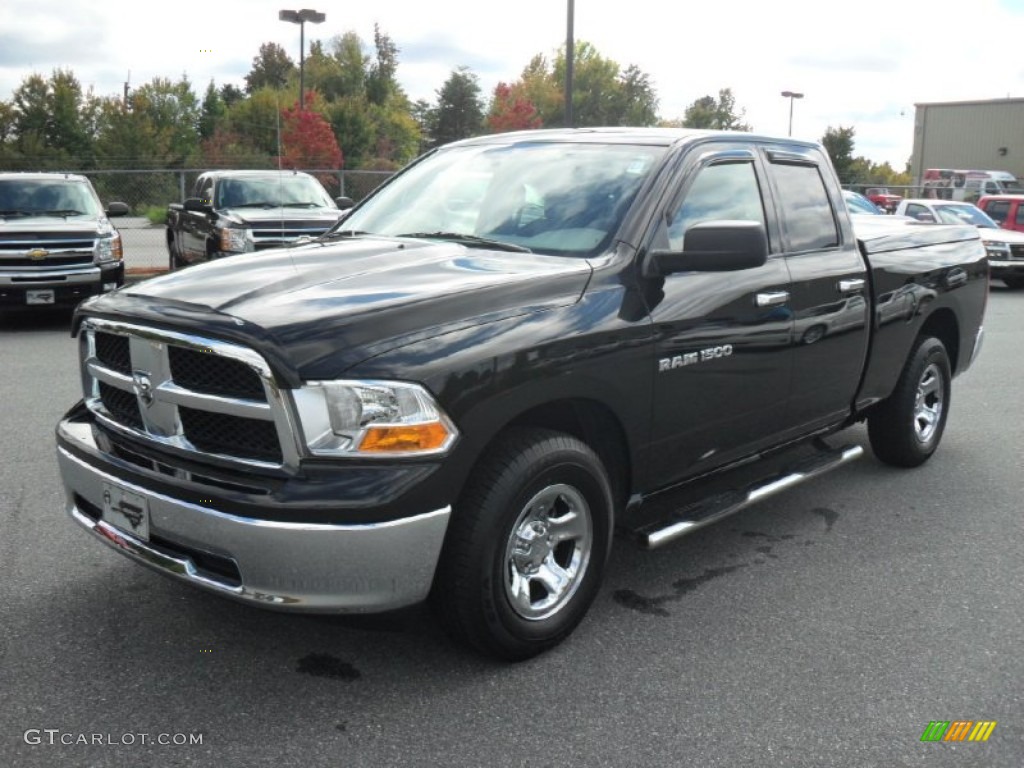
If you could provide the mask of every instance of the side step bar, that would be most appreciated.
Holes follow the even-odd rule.
[[[859,445],[850,445],[842,448],[825,450],[800,462],[785,472],[754,483],[743,489],[731,490],[709,496],[672,514],[669,519],[656,522],[635,531],[641,545],[649,549],[657,548],[707,525],[718,521],[755,503],[863,456],[864,449]]]

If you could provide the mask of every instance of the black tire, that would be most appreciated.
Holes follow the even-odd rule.
[[[1012,290],[1018,290],[1024,288],[1024,277],[1006,277],[1002,278],[1005,285]]]
[[[168,241],[169,261],[169,270],[174,271],[183,267],[184,266],[179,257],[175,243],[172,241]]]
[[[586,444],[571,436],[542,428],[511,429],[484,455],[452,516],[430,599],[445,629],[454,639],[485,654],[509,661],[524,660],[548,649],[565,639],[582,619],[597,594],[610,548],[613,508],[612,488],[600,459]]]
[[[940,443],[949,411],[951,390],[951,368],[947,352],[942,342],[933,337],[921,338],[910,355],[893,392],[886,400],[871,411],[868,418],[868,430],[871,446],[876,456],[885,463],[903,467],[917,467],[929,459]]]

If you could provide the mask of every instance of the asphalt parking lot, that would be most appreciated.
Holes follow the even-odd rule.
[[[1024,295],[995,284],[988,305],[985,348],[975,368],[954,383],[952,410],[943,445],[929,464],[911,471],[886,468],[870,456],[651,554],[618,541],[601,594],[580,629],[562,646],[534,660],[513,666],[490,663],[452,646],[423,611],[375,620],[287,616],[241,606],[171,583],[92,542],[65,516],[54,454],[53,426],[79,395],[75,342],[67,334],[68,313],[0,313],[0,385],[4,403],[0,455],[0,766],[422,766],[976,766],[1018,768],[1024,763],[1024,544],[1021,382],[1024,378]],[[986,743],[923,743],[920,737],[931,721],[997,721]],[[853,428],[841,439],[867,445],[863,428]]]

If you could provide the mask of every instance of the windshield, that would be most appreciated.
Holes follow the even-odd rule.
[[[984,228],[998,228],[997,224],[986,214],[974,205],[963,204],[965,205],[948,205],[935,207],[937,216],[941,223],[954,224],[969,224]]]
[[[52,216],[56,217],[77,216],[97,217],[101,212],[100,205],[87,182],[68,179],[29,180],[25,179],[0,179],[0,216]]]
[[[344,220],[338,230],[393,236],[433,236],[482,247],[504,244],[507,250],[523,250],[556,255],[589,256],[608,248],[638,190],[666,149],[662,147],[571,143],[524,143],[513,145],[458,146],[440,150],[402,173]]]
[[[336,208],[335,204],[316,180],[310,177],[293,175],[272,175],[243,178],[229,178],[221,180],[217,185],[214,207],[219,208],[256,207],[321,207]]]
[[[877,206],[864,196],[857,193],[846,191],[843,196],[848,208],[851,213],[860,213],[876,215],[882,215],[882,211]]]

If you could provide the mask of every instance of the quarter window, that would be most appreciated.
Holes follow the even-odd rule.
[[[671,217],[668,231],[670,247],[672,251],[683,251],[686,231],[698,223],[719,220],[734,220],[755,221],[765,226],[765,218],[762,200],[754,168],[751,162],[713,164],[701,170],[679,206]]]
[[[835,218],[823,179],[817,166],[812,164],[773,163],[772,170],[777,184],[782,211],[784,212],[789,251],[797,252],[836,247],[839,243],[839,236]]]
[[[1005,201],[992,201],[985,207],[985,212],[993,219],[1001,224],[1006,220],[1009,209],[1009,202]]]

